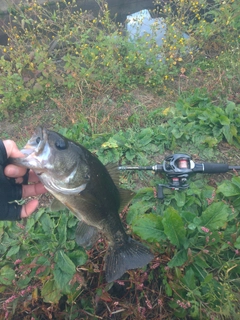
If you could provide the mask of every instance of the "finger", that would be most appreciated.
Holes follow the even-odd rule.
[[[7,152],[7,156],[8,158],[11,157],[24,157],[24,156],[18,148],[15,142],[11,140],[4,140],[3,142],[5,146]]]
[[[21,214],[21,218],[26,218],[30,216],[37,208],[39,203],[38,200],[34,199],[35,200],[32,200],[28,203],[22,207]]]
[[[22,188],[22,197],[25,198],[32,196],[39,195],[47,192],[47,191],[44,186],[40,183],[36,183],[38,184],[27,185],[23,185]]]
[[[7,165],[4,171],[5,175],[9,177],[15,178],[22,177],[26,172],[26,168],[19,167],[11,164],[9,165]]]

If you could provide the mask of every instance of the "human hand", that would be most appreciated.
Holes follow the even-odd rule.
[[[12,157],[12,158],[24,156],[17,147],[14,141],[10,140],[0,141],[0,208],[1,206],[0,215],[0,220],[20,220],[21,218],[25,218],[31,215],[35,211],[39,204],[37,199],[32,200],[25,205],[24,206],[20,206],[15,203],[9,204],[8,202],[37,195],[42,194],[46,192],[46,190],[37,177],[34,172],[30,171],[29,174],[29,182],[35,183],[28,185],[23,185],[21,184],[23,180],[22,178],[26,173],[26,169],[11,164],[7,166],[7,158]],[[14,178],[17,183],[12,183],[8,178]]]

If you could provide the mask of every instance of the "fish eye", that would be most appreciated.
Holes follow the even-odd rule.
[[[67,143],[62,139],[60,139],[55,142],[55,147],[59,150],[63,150],[67,148]]]
[[[36,142],[38,145],[40,143],[41,139],[40,137],[37,137]]]

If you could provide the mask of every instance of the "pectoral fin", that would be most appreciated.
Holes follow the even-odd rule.
[[[58,200],[55,197],[51,203],[50,208],[50,210],[53,212],[57,212],[62,210],[66,210],[66,206]]]
[[[99,232],[97,228],[92,226],[87,225],[85,222],[81,221],[78,224],[76,231],[76,241],[78,245],[83,247],[85,248],[92,247],[97,240],[99,236]]]

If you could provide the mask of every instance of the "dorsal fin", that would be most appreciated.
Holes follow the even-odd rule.
[[[112,179],[117,188],[118,188],[120,196],[120,205],[119,212],[121,212],[124,208],[131,200],[135,195],[135,194],[133,191],[125,189],[119,188],[119,173],[118,164],[116,163],[110,163],[106,165],[106,168]]]
[[[119,189],[120,197],[120,205],[119,212],[120,212],[125,208],[123,207],[127,206],[135,195],[135,193],[133,191],[125,189],[117,188]]]
[[[116,186],[118,187],[119,183],[119,175],[118,164],[116,163],[110,163],[105,166],[113,181]]]

